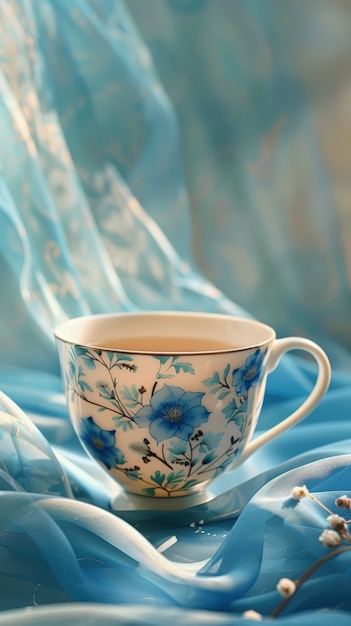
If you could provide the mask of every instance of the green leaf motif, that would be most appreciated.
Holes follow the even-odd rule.
[[[178,358],[180,357],[174,357],[172,363],[172,365],[178,375],[181,369],[183,372],[188,373],[194,374],[195,372],[194,368],[192,367],[190,363],[186,362],[179,361]]]
[[[217,385],[213,387],[209,393],[213,395],[217,393],[222,389],[222,385]]]
[[[225,382],[227,382],[227,378],[230,370],[230,364],[227,364],[227,365],[223,373],[223,377]]]
[[[82,366],[79,366],[77,383],[81,391],[84,393],[84,391],[88,391],[92,392],[93,390],[91,386],[84,380],[85,374],[83,369]]]
[[[241,433],[242,433],[246,423],[247,417],[247,400],[238,406],[237,407],[233,399],[223,410],[224,415],[228,421],[228,423],[234,421],[238,427]]]
[[[202,463],[203,465],[207,465],[211,463],[215,460],[216,460],[216,455],[213,453],[215,452],[210,452],[203,458]]]
[[[196,485],[197,484],[197,480],[195,479],[189,479],[189,480],[185,482],[182,488],[183,489],[188,489]]]
[[[187,445],[187,442],[183,440],[179,439],[178,441],[174,441],[170,447],[168,448],[168,452],[176,456],[180,456],[185,454]]]
[[[89,354],[86,355],[81,358],[89,370],[93,370],[97,367],[96,366],[95,360],[93,356]]]
[[[218,395],[218,399],[221,400],[225,398],[230,392],[231,391],[226,390],[224,391]]]
[[[154,358],[160,361],[161,364],[165,364],[170,358],[171,357],[167,356],[154,355]]]
[[[211,387],[215,385],[220,385],[220,380],[219,373],[216,371],[214,371],[212,377],[206,379],[202,381],[203,384],[208,387]]]
[[[78,385],[80,388],[80,389],[84,394],[84,391],[87,391],[92,392],[93,390],[92,388],[84,379],[80,378],[78,380]]]
[[[179,472],[171,472],[167,477],[167,485],[171,486],[175,486],[184,479],[184,471],[182,470],[177,471]]]
[[[70,360],[68,364],[68,366],[65,372],[66,384],[68,386],[70,386],[71,382],[74,380],[76,372],[76,368],[75,363],[74,361]]]
[[[246,411],[241,409],[239,409],[233,416],[231,421],[234,421],[238,427],[241,433],[242,433],[246,423],[247,415]]]
[[[134,360],[132,356],[126,354],[114,353],[112,353],[116,355],[116,360],[117,362],[122,361],[127,361],[131,362]]]
[[[147,488],[144,488],[141,492],[147,496],[154,496],[155,494],[155,488],[151,487]]]
[[[139,395],[139,393],[134,383],[130,387],[124,386],[122,392],[121,390],[121,394],[126,401],[126,406],[129,408],[134,408],[138,405],[140,404]]]
[[[106,353],[108,358],[110,362],[110,364],[111,364],[114,357],[116,353],[114,352],[109,351]]]
[[[84,363],[88,369],[92,370],[96,367],[94,355],[88,350],[84,348],[76,347],[75,350],[77,357],[81,357]]]
[[[130,419],[124,418],[120,416],[113,416],[113,421],[117,428],[121,428],[123,432],[128,432],[128,431],[133,429],[133,425]]]
[[[139,470],[130,469],[126,469],[128,470],[125,470],[125,474],[129,479],[136,480],[142,480],[142,477]]]
[[[138,401],[139,395],[138,391],[134,383],[129,388],[126,386],[123,387],[122,394],[125,399],[130,400]]]
[[[158,470],[157,469],[155,473],[152,477],[151,475],[151,480],[153,480],[153,481],[161,486],[162,486],[163,483],[166,477],[165,474],[160,474],[162,473]]]
[[[137,368],[137,367],[134,363],[134,358],[132,356],[125,354],[114,353],[116,360],[113,364],[111,360],[111,364],[110,368],[116,367],[120,369],[120,370],[125,369],[129,370],[131,372],[136,372]],[[129,365],[129,363],[133,363],[132,365]]]
[[[120,409],[120,407],[119,403],[116,398],[114,390],[110,388],[108,384],[104,382],[100,382],[102,383],[97,383],[96,387],[99,392],[101,397],[106,400],[107,400],[113,404],[116,408]]]
[[[199,451],[202,453],[215,449],[219,444],[223,436],[223,433],[217,433],[207,432],[203,437],[199,446]]]
[[[222,410],[223,413],[225,417],[228,421],[229,423],[233,418],[234,414],[237,408],[236,402],[233,398]]]

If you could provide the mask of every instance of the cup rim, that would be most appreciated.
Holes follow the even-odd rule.
[[[276,332],[271,326],[265,323],[249,317],[236,316],[232,314],[190,311],[162,310],[142,310],[140,311],[105,313],[90,314],[67,319],[56,326],[53,332],[55,339],[59,342],[82,348],[86,348],[108,352],[127,354],[154,355],[168,356],[216,354],[235,353],[264,347],[269,345],[276,337]],[[151,350],[125,349],[113,347],[110,348],[105,345],[99,345],[99,342],[75,340],[67,336],[83,323],[85,324],[93,322],[105,322],[114,320],[132,318],[141,320],[153,317],[163,318],[162,319],[173,317],[187,319],[199,319],[224,320],[230,323],[242,325],[246,327],[255,327],[262,330],[267,336],[260,341],[255,341],[249,342],[242,346],[230,346],[227,348],[219,348],[200,350],[173,350],[169,351],[161,350]]]

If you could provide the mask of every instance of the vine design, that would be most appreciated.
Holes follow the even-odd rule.
[[[219,475],[239,452],[246,430],[250,389],[259,382],[265,350],[257,350],[250,355],[242,367],[233,370],[228,363],[222,371],[214,371],[211,377],[201,381],[202,391],[191,391],[169,382],[180,375],[192,376],[196,373],[193,365],[179,356],[153,356],[154,378],[150,385],[140,384],[138,373],[138,360],[133,355],[97,349],[71,346],[65,377],[67,393],[72,405],[79,399],[81,406],[91,407],[89,413],[77,421],[77,427],[82,441],[91,454],[109,470],[122,475],[132,483],[142,484],[141,491],[146,495],[170,495],[189,492],[206,479]],[[215,398],[223,416],[224,426],[220,432],[213,431],[210,419],[212,412],[211,406],[207,401],[210,396]],[[233,424],[233,428],[227,433],[227,427]],[[106,428],[107,423],[113,427]]]

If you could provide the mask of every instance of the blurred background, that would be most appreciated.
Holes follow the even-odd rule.
[[[140,584],[143,568],[135,567],[137,578],[129,577],[122,550],[113,560],[101,531],[108,527],[89,514],[90,534],[79,523],[75,506],[82,499],[109,510],[112,491],[77,443],[67,413],[53,331],[65,319],[85,314],[144,309],[188,309],[257,317],[275,327],[279,336],[297,334],[313,338],[326,350],[333,366],[333,381],[325,398],[305,421],[255,454],[237,473],[214,512],[224,521],[239,500],[235,515],[264,484],[281,475],[283,496],[295,467],[298,481],[318,474],[317,491],[349,489],[351,334],[350,295],[351,259],[351,0],[50,0],[0,0],[0,387],[19,407],[0,394],[0,475],[1,481],[0,550],[1,610],[59,602],[83,602],[111,602],[111,623],[119,619],[114,604],[146,600],[163,624],[166,616],[155,603],[165,596],[151,594]],[[289,552],[278,523],[265,500],[245,518],[253,522],[257,559],[263,554],[261,583],[252,577],[242,593],[250,595],[250,608],[265,607],[282,572],[300,575],[303,561],[312,564],[316,550],[315,524],[326,525],[315,513],[303,532],[300,521]],[[267,392],[257,432],[263,432],[302,403],[316,376],[307,363],[288,356],[268,379]],[[349,608],[350,586],[346,570],[333,563],[320,569],[298,609],[317,607],[314,623],[320,625],[324,607]],[[180,515],[173,535],[189,537],[184,553],[188,559],[208,535]],[[64,505],[44,512],[34,504],[45,494],[65,496]],[[241,536],[233,549],[230,567],[240,567]],[[12,623],[30,623],[37,618],[26,609]],[[63,623],[65,616],[53,605],[50,623]],[[114,568],[91,558],[94,545]],[[331,459],[309,474],[311,461]],[[203,619],[188,610],[185,618],[196,624]],[[305,624],[305,615],[299,612],[294,623]],[[162,542],[171,538],[159,524]],[[136,607],[131,603],[125,614],[132,615]],[[243,608],[240,597],[233,611]],[[336,467],[335,481],[327,479]],[[0,623],[10,623],[4,613]]]
[[[350,309],[351,147],[351,76],[350,3],[346,1],[298,0],[289,3],[276,0],[218,0],[150,1],[146,12],[143,0],[128,0],[127,5],[147,45],[157,72],[175,110],[180,130],[180,151],[191,213],[193,250],[196,260],[203,273],[232,299],[260,318],[274,325],[281,334],[305,334],[323,343],[338,364],[348,366],[351,343]],[[172,232],[164,223],[164,229],[172,241]]]
[[[138,308],[187,308],[253,315],[275,326],[279,335],[302,334],[322,343],[336,369],[350,371],[351,328],[350,324],[351,224],[350,199],[351,7],[347,0],[295,0],[289,3],[274,0],[79,0],[68,3],[64,0],[4,0],[1,4],[0,82],[2,142],[0,148],[1,303],[0,318],[1,363],[57,371],[57,359],[52,334],[53,327],[64,318],[87,313]]]

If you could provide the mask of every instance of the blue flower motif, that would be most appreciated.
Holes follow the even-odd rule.
[[[223,436],[223,433],[219,433],[215,434],[211,432],[208,432],[204,434],[204,435],[201,439],[199,446],[199,451],[202,453],[212,450],[216,449],[220,442]]]
[[[185,441],[192,435],[195,428],[208,421],[209,411],[200,403],[204,393],[200,392],[187,392],[181,387],[164,385],[162,389],[154,394],[151,399],[149,405],[143,407],[135,416],[135,420],[140,427],[149,427],[150,435],[159,443],[168,438],[177,437]]]
[[[94,457],[99,459],[109,470],[119,464],[125,464],[125,459],[123,454],[119,449],[115,447],[115,430],[106,430],[102,429],[96,424],[91,416],[82,419],[80,437]]]
[[[247,358],[245,365],[233,371],[232,379],[232,383],[236,390],[237,396],[244,396],[251,387],[257,385],[261,378],[262,363],[267,350],[267,348],[263,350],[258,349]]]

